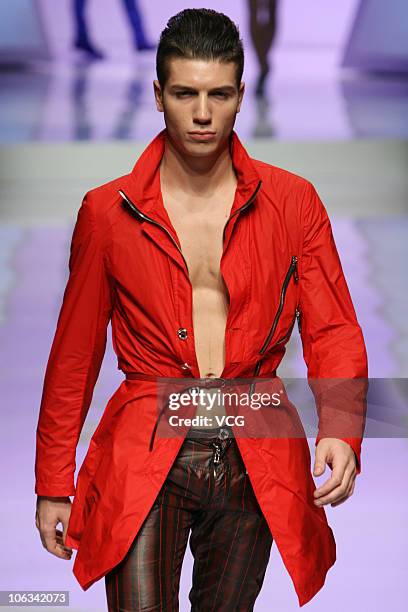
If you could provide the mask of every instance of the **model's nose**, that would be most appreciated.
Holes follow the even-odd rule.
[[[208,97],[203,95],[198,97],[196,106],[194,110],[194,121],[207,124],[209,122],[211,122],[211,114],[210,109],[208,103]]]

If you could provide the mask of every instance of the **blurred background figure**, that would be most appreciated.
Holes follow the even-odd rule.
[[[262,97],[264,94],[265,81],[270,70],[270,64],[268,58],[268,53],[274,42],[276,31],[276,22],[277,0],[248,0],[250,21],[250,34],[252,43],[256,53],[259,66],[259,71],[255,91],[256,97]]]
[[[73,8],[76,31],[76,35],[74,43],[75,48],[85,53],[89,58],[96,59],[102,59],[105,57],[104,53],[93,44],[90,39],[86,16],[87,0],[73,0]],[[132,31],[134,48],[140,51],[155,49],[155,45],[146,38],[141,11],[139,5],[138,0],[121,0],[127,15]]]

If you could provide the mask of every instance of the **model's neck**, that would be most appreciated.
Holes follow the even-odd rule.
[[[180,153],[168,137],[165,141],[165,148],[160,167],[160,173],[162,184],[166,184],[166,188],[174,192],[181,191],[186,195],[206,197],[210,197],[225,185],[235,179],[235,174],[230,153],[229,139],[223,149],[212,156],[200,157],[188,156]]]

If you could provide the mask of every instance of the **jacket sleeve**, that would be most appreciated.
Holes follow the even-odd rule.
[[[87,192],[79,209],[71,241],[69,260],[69,275],[45,372],[36,436],[35,479],[35,493],[44,496],[70,496],[75,494],[74,477],[76,465],[76,447],[92,399],[94,387],[98,377],[106,347],[107,330],[112,308],[112,291],[104,260],[103,237],[95,215],[91,192]]]
[[[368,367],[366,349],[362,331],[357,319],[335,243],[328,214],[313,185],[307,180],[303,203],[303,241],[300,271],[300,292],[299,303],[303,354],[307,369],[308,383],[314,395],[318,416],[318,430],[315,445],[324,437],[336,437],[349,443],[355,454],[357,462],[357,474],[361,473],[361,446],[365,422]]]

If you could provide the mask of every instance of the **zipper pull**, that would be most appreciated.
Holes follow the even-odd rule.
[[[297,256],[292,256],[292,262],[294,266],[294,277],[295,283],[298,283],[299,278],[298,280],[297,262]]]
[[[259,372],[260,371],[263,359],[261,359],[257,361],[253,376],[255,377],[258,376]]]
[[[220,448],[218,444],[216,443],[212,443],[215,449],[215,451],[213,463],[213,469],[214,479],[215,479],[217,475],[216,466],[219,464],[220,460]]]
[[[214,443],[213,444],[213,445],[215,448],[214,460],[214,464],[218,464],[220,461],[220,448],[218,444]]]
[[[126,205],[134,212],[140,216],[144,216],[143,215],[134,205],[128,198],[125,193],[121,190],[118,191]]]
[[[301,312],[299,308],[296,308],[295,314],[296,314],[297,321],[299,333],[301,333]]]

